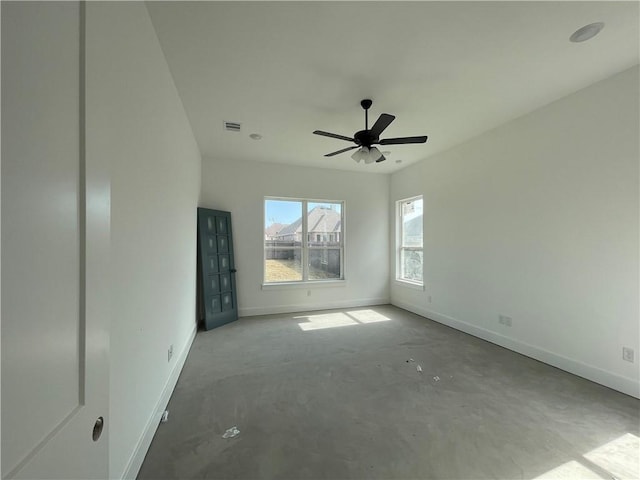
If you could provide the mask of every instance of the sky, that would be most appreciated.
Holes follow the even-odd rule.
[[[302,216],[302,201],[269,200],[265,200],[265,226],[267,227],[274,223],[280,223],[286,225],[294,222]],[[329,207],[332,206],[337,212],[341,212],[341,204],[337,203],[315,202],[308,202],[308,209],[311,210],[317,206],[322,205]]]

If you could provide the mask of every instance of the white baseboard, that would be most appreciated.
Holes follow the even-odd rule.
[[[243,317],[259,315],[290,313],[345,308],[350,308],[388,304],[391,302],[387,296],[382,298],[376,298],[340,301],[325,303],[291,304],[266,307],[259,307],[239,308],[239,316]]]
[[[482,339],[571,373],[636,398],[640,398],[640,382],[563,356],[533,345],[513,339],[440,313],[415,305],[399,301],[392,300],[392,304],[398,307]]]
[[[159,425],[163,414],[174,390],[197,332],[197,326],[194,324],[194,328],[176,360],[174,367],[166,382],[162,392],[153,410],[154,414],[150,417],[121,477],[115,477],[111,475],[112,478],[135,479],[138,474],[151,443]]]

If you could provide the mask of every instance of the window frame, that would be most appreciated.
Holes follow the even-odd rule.
[[[396,215],[396,270],[395,280],[400,284],[420,289],[424,289],[424,199],[423,195],[416,195],[411,197],[401,199],[396,201],[396,207],[395,211]],[[404,246],[403,226],[404,222],[403,205],[409,202],[416,201],[422,199],[423,210],[421,226],[422,234],[422,246],[418,247],[412,246]],[[422,252],[422,277],[420,281],[415,280],[403,277],[403,265],[402,258],[403,251],[418,251]]]
[[[262,269],[263,273],[262,278],[262,285],[263,289],[268,289],[272,287],[285,286],[298,286],[313,285],[344,284],[346,283],[345,268],[345,215],[346,201],[342,200],[317,199],[309,198],[274,196],[265,196],[262,203],[263,209],[262,221],[263,253]],[[301,202],[302,221],[301,244],[302,278],[301,280],[273,281],[267,281],[266,276],[267,270],[266,268],[267,252],[264,233],[267,227],[266,222],[266,204],[268,200],[280,201],[297,202]],[[328,250],[321,247],[309,247],[313,240],[309,238],[310,234],[308,230],[308,207],[309,203],[317,203],[340,204],[340,210],[341,222],[339,239],[340,263],[340,278],[318,279],[309,279],[309,252],[311,249]]]

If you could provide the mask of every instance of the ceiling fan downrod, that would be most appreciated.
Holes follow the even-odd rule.
[[[365,111],[365,130],[368,130],[368,110],[372,105],[372,100],[370,99],[363,99],[360,103],[362,107]]]

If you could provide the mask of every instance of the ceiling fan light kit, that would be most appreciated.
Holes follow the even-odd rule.
[[[353,159],[358,163],[364,159],[366,165],[375,162],[380,162],[385,159],[384,155],[375,147],[367,148],[369,147],[362,147],[354,153],[351,157]]]
[[[363,99],[360,103],[365,112],[365,129],[357,132],[351,137],[336,134],[318,130],[314,131],[314,134],[338,139],[355,143],[356,145],[339,150],[325,155],[325,157],[329,157],[355,149],[360,148],[351,157],[357,162],[364,160],[366,164],[383,162],[387,158],[381,153],[379,149],[373,146],[374,144],[387,145],[425,143],[429,137],[425,136],[403,137],[384,139],[379,138],[380,134],[392,123],[396,116],[384,113],[381,114],[370,130],[368,127],[368,111],[372,104],[372,99]]]

